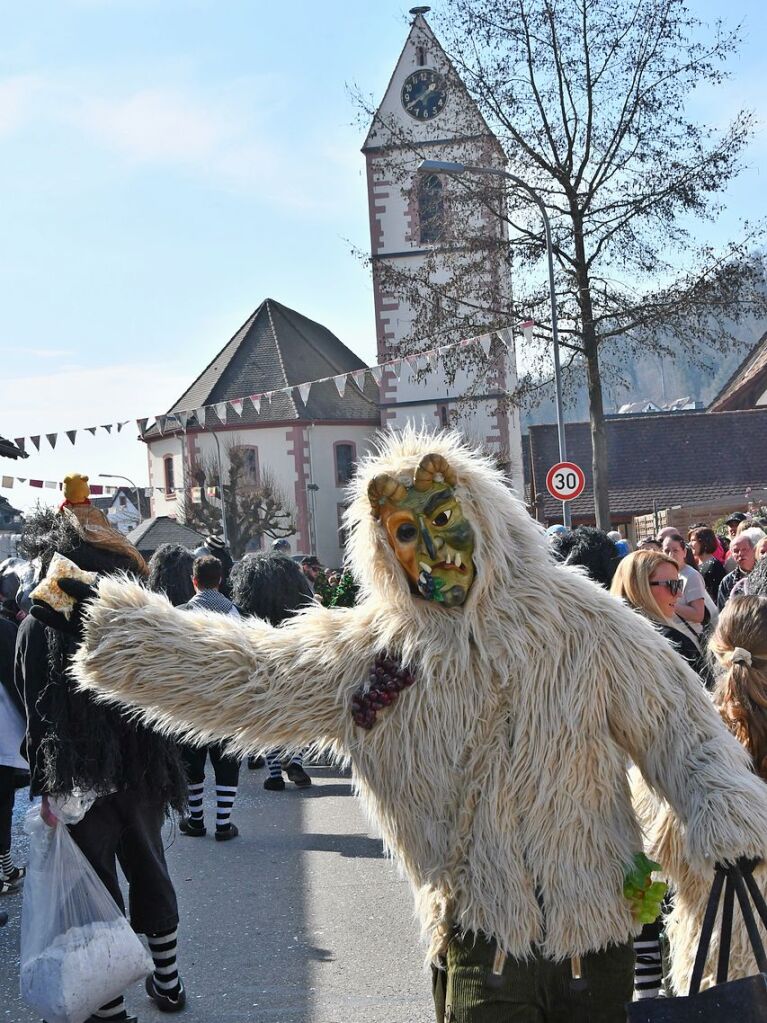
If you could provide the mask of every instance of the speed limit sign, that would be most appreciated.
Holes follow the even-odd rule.
[[[576,498],[583,492],[585,485],[585,476],[583,471],[577,464],[570,462],[559,462],[550,468],[546,477],[546,487],[550,494],[555,498],[562,501],[570,501]]]

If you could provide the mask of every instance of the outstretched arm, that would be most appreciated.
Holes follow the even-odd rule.
[[[74,659],[73,671],[79,683],[101,696],[136,709],[145,721],[168,733],[193,741],[231,740],[235,750],[242,752],[270,746],[299,746],[315,740],[340,740],[348,726],[350,693],[366,675],[374,654],[369,629],[355,625],[356,610],[330,612],[315,605],[278,629],[260,620],[241,621],[213,613],[191,613],[174,609],[165,598],[125,579],[108,578],[101,580],[98,598],[88,605],[84,620],[84,639]]]
[[[612,682],[608,713],[612,733],[630,756],[651,788],[670,804],[681,823],[685,859],[696,871],[708,872],[716,862],[767,856],[767,787],[753,772],[746,752],[724,726],[697,676],[650,626],[626,607],[618,607],[605,623],[608,631],[598,639],[600,668]]]

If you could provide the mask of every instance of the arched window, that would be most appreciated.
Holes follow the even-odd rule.
[[[443,183],[439,175],[429,174],[420,177],[418,181],[418,203],[420,242],[425,245],[440,241],[444,235],[445,223],[445,203],[443,191]]]
[[[256,447],[248,447],[243,449],[243,479],[246,484],[256,486],[259,482],[259,470],[258,451]]]
[[[334,444],[335,460],[336,482],[338,486],[346,486],[352,478],[356,456],[356,446],[351,442],[337,442]]]
[[[169,455],[164,457],[163,461],[164,467],[164,475],[165,491],[167,495],[175,495],[174,456]]]

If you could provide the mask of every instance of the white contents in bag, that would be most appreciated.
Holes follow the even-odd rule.
[[[45,1012],[48,1023],[83,1023],[95,1009],[113,999],[116,991],[121,994],[137,977],[145,976],[148,971],[147,954],[125,919],[93,923],[69,929],[35,957],[23,963],[21,971],[21,995],[27,1003]]]

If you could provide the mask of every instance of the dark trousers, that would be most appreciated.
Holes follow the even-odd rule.
[[[15,769],[11,767],[0,765],[0,852],[10,851],[11,842],[11,829],[15,790]]]
[[[437,1023],[625,1023],[626,1015],[625,1004],[632,999],[634,954],[632,942],[581,957],[581,970],[586,983],[584,991],[571,990],[571,964],[569,960],[557,963],[535,953],[526,961],[507,958],[501,978],[490,978],[497,946],[483,938],[467,935],[464,939],[454,938],[448,947],[445,970],[433,970],[433,990]]]
[[[192,785],[204,783],[206,760],[209,754],[217,785],[228,787],[234,787],[238,786],[241,759],[223,754],[223,743],[215,743],[207,746],[182,746],[181,751],[186,770],[188,783]]]
[[[123,791],[99,798],[81,821],[69,827],[70,833],[120,908],[125,911],[117,873],[118,860],[129,886],[130,922],[137,932],[152,935],[175,928],[179,922],[176,896],[166,863],[161,832],[165,817],[164,808],[139,798],[135,792]]]

